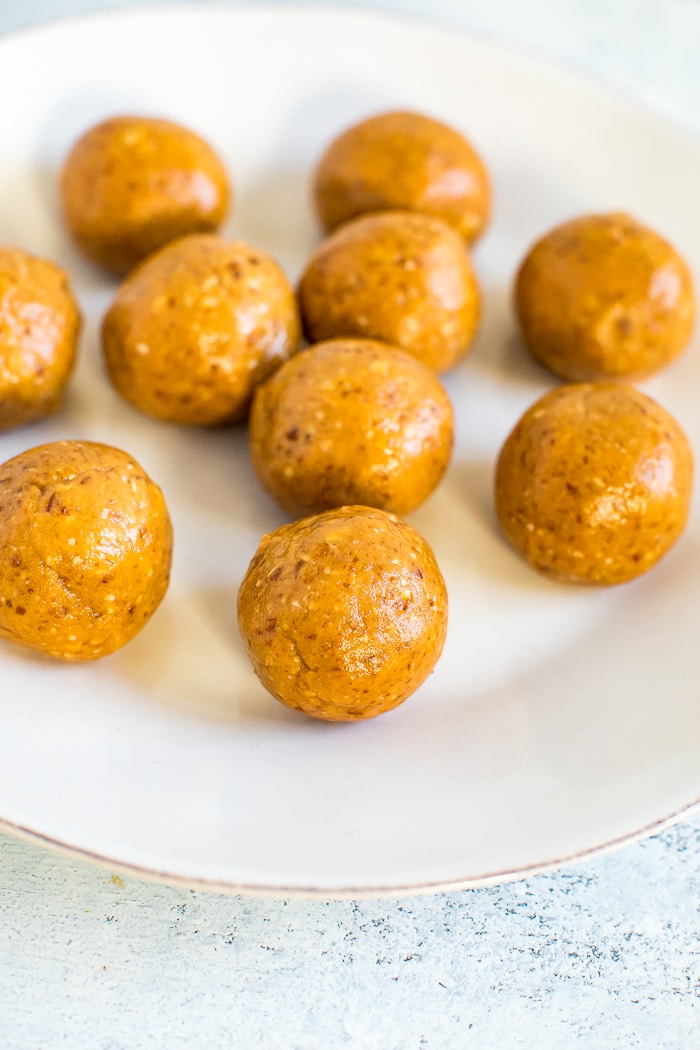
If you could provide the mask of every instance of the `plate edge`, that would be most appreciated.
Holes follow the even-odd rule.
[[[73,859],[78,859],[104,869],[162,885],[205,892],[264,898],[342,901],[405,897],[462,891],[501,885],[548,873],[554,873],[574,865],[603,856],[629,845],[646,840],[700,811],[700,796],[673,811],[628,833],[618,835],[599,844],[544,861],[517,868],[498,870],[480,875],[412,883],[389,883],[366,886],[350,884],[336,887],[301,885],[269,884],[221,879],[210,879],[165,871],[113,858],[103,853],[65,842],[0,816],[0,830]]]
[[[455,33],[490,49],[507,52],[518,58],[566,76],[583,88],[591,88],[635,112],[639,118],[652,121],[659,129],[680,137],[700,148],[700,134],[677,118],[636,95],[599,72],[590,70],[575,60],[561,57],[532,43],[517,41],[488,29],[472,26],[446,13],[436,18],[433,14],[410,11],[391,11],[364,2],[359,6],[333,2],[320,6],[306,0],[295,3],[286,3],[281,0],[264,0],[260,3],[249,0],[206,0],[202,5],[189,0],[169,0],[161,4],[140,0],[126,7],[111,8],[65,14],[55,13],[39,21],[0,32],[0,47],[6,41],[84,22],[107,22],[131,17],[142,18],[158,15],[185,17],[215,11],[222,14],[304,13],[319,18],[350,17],[389,24],[400,23],[417,28],[429,28],[453,40]]]

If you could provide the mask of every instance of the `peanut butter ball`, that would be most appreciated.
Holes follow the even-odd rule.
[[[414,112],[394,111],[371,117],[347,129],[330,144],[316,168],[314,180],[314,200],[322,224],[329,233],[348,220],[364,213],[391,210],[410,210],[434,215],[451,224],[470,245],[480,236],[489,219],[491,193],[488,173],[482,161],[469,142],[460,132],[429,116]]]
[[[0,467],[0,638],[66,661],[90,661],[114,652],[134,637],[152,616],[167,590],[172,556],[172,528],[162,492],[128,453],[102,444],[80,441],[59,441],[25,451]]]
[[[230,423],[246,418],[254,388],[296,351],[300,338],[300,326],[294,293],[280,267],[270,256],[239,242],[230,242],[213,235],[200,234],[179,239],[144,261],[121,285],[104,320],[102,330],[104,355],[110,378],[120,394],[142,412],[173,423],[208,426]]]
[[[624,583],[650,570],[674,545],[686,526],[692,491],[693,459],[689,443],[680,426],[666,410],[634,388],[615,382],[565,385],[545,395],[525,413],[504,444],[498,460],[495,479],[496,513],[508,541],[533,567],[562,581],[607,585]]]
[[[59,408],[67,385],[74,368],[81,325],[81,315],[64,271],[51,261],[29,254],[16,247],[0,246],[0,432],[47,417]]]
[[[417,213],[394,211],[362,216],[343,225],[316,249],[301,279],[299,290],[303,324],[310,343],[340,337],[368,338],[398,345],[439,373],[448,370],[467,354],[475,335],[480,313],[480,294],[469,253],[461,237],[441,219]]]
[[[332,510],[281,528],[263,538],[242,583],[238,597],[238,619],[243,640],[257,674],[265,688],[285,706],[327,721],[353,721],[371,718],[395,708],[414,692],[431,672],[443,649],[447,625],[447,596],[444,581],[429,545],[414,529],[399,518],[376,509],[359,506]]]
[[[641,377],[663,368],[683,351],[691,336],[696,311],[692,278],[685,262],[669,242],[625,213],[584,216],[559,226],[534,244],[517,273],[515,292],[516,311],[524,342],[534,357],[558,376],[576,381]]]
[[[453,444],[453,411],[447,394],[434,372],[401,349],[369,340],[334,340],[319,344],[291,359],[257,389],[250,415],[250,437],[253,466],[264,487],[288,512],[299,516],[351,504],[363,504],[402,514],[407,513],[425,500],[439,483],[447,467]]]
[[[194,132],[171,121],[140,116],[117,116],[99,123],[82,135],[69,152],[62,170],[60,186],[63,210],[68,227],[77,245],[88,258],[110,271],[120,274],[127,272],[140,260],[165,244],[185,234],[216,231],[225,218],[231,193],[228,177],[222,162],[210,146]]]

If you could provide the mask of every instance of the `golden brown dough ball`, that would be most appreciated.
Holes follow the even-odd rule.
[[[413,528],[396,517],[376,509],[357,506],[333,510],[281,528],[263,538],[242,583],[238,598],[238,619],[245,646],[261,683],[283,705],[327,721],[351,721],[372,718],[397,706],[413,693],[431,672],[442,651],[447,627],[447,596],[444,581],[429,545]]]
[[[302,277],[299,290],[303,322],[310,343],[338,337],[362,337],[396,344],[438,372],[449,370],[467,353],[475,335],[480,313],[480,293],[468,251],[459,235],[442,220],[422,214],[397,211],[366,215],[346,223],[316,249]]]
[[[23,452],[0,467],[0,550],[0,638],[70,661],[89,661],[116,651],[138,633],[159,605],[168,587],[172,548],[171,524],[161,490],[128,453],[99,443],[62,440]]]
[[[351,504],[363,504],[405,515],[425,500],[441,480],[449,462],[453,441],[453,411],[448,395],[433,372],[403,350],[370,340],[336,340],[318,344],[290,360],[256,391],[249,419],[253,466],[264,487],[288,512],[299,516]]]
[[[321,223],[328,232],[350,219],[365,213],[389,210],[408,210],[433,214],[450,224],[471,244],[480,236],[489,219],[491,193],[488,173],[480,157],[461,133],[445,124],[420,113],[397,111],[374,116],[351,127],[333,141],[320,160],[314,177],[314,198]]]
[[[0,430],[6,430],[49,416],[60,407],[64,392],[74,368],[81,325],[81,316],[64,271],[52,262],[27,253],[16,247],[0,246]]]
[[[300,326],[294,293],[279,265],[269,256],[242,243],[226,241],[215,235],[191,235],[163,248],[139,266],[121,285],[103,322],[103,345],[109,376],[120,394],[143,412],[169,422],[208,426],[229,423],[245,418],[255,386],[269,375],[299,347]]]
[[[589,380],[640,377],[657,371],[678,356],[688,343],[694,323],[695,307],[692,279],[684,260],[666,240],[624,213],[585,216],[559,226],[536,243],[523,262],[516,278],[515,303],[523,338],[532,355],[554,373],[568,380]]]
[[[596,584],[619,584],[635,578],[653,567],[673,546],[685,528],[691,498],[693,458],[686,436],[671,415],[643,393],[622,384],[601,382],[563,386],[545,395],[525,413],[504,444],[498,460],[495,481],[497,514],[504,532],[513,546],[533,567],[563,581]]]
[[[185,234],[216,231],[225,218],[231,193],[228,177],[222,162],[210,146],[192,131],[168,120],[133,116],[120,116],[106,120],[87,131],[70,150],[61,173],[61,198],[66,221],[76,243],[86,256],[103,267],[118,274],[126,273],[140,260],[165,244]]]

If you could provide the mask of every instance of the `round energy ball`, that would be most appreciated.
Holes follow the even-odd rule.
[[[453,445],[453,410],[447,394],[434,372],[402,350],[374,341],[346,339],[320,343],[290,360],[256,390],[250,416],[250,438],[253,466],[263,486],[289,513],[299,516],[350,504],[365,504],[404,515],[422,503],[438,485],[448,465]]]
[[[52,262],[25,252],[19,248],[0,246],[0,432],[49,416],[60,407],[66,387],[74,368],[81,325],[81,315],[65,272]]]
[[[417,213],[394,211],[366,215],[344,224],[315,250],[302,276],[299,290],[303,324],[310,343],[338,337],[369,338],[398,345],[439,373],[452,368],[468,351],[475,335],[480,313],[480,293],[468,251],[461,237],[441,219]]]
[[[90,661],[114,652],[135,636],[152,616],[167,590],[172,556],[172,528],[161,490],[128,453],[102,444],[79,441],[59,441],[28,450],[0,466],[1,503],[0,518],[0,638],[70,661]]]
[[[410,525],[380,510],[357,506],[337,509],[283,527],[263,538],[242,583],[238,597],[238,619],[245,646],[261,683],[283,705],[327,721],[353,721],[371,718],[394,708],[412,694],[432,671],[443,649],[447,625],[447,596],[444,581],[429,545]]]
[[[172,243],[143,262],[121,285],[104,320],[102,334],[105,359],[110,378],[121,395],[144,413],[174,423],[209,426],[235,422],[246,417],[255,386],[270,374],[297,349],[300,338],[300,325],[294,293],[279,265],[271,257],[240,242],[228,242],[215,235],[195,234]]]
[[[470,245],[481,235],[488,221],[491,201],[489,175],[480,157],[461,133],[439,121],[417,112],[394,111],[374,116],[351,127],[336,138],[325,151],[315,171],[313,193],[317,212],[324,228],[329,232],[348,220],[365,213],[389,210],[408,210],[432,214],[450,223]]]
[[[72,147],[62,169],[60,187],[63,210],[68,227],[77,245],[88,258],[110,271],[120,274],[127,272],[140,260],[173,239],[194,232],[216,231],[225,218],[231,193],[228,177],[222,162],[210,146],[192,131],[171,121],[140,116],[118,116],[104,121],[89,129]]]
[[[562,581],[607,585],[624,583],[648,571],[672,548],[685,528],[691,499],[693,459],[688,440],[676,420],[658,404],[636,389],[617,382],[564,385],[541,398],[525,413],[507,439],[498,458],[495,481],[496,513],[508,541],[533,567]]]
[[[695,300],[691,275],[685,262],[669,242],[625,213],[584,216],[557,227],[534,245],[520,267],[515,284],[515,307],[525,345],[536,359],[560,377],[575,381],[641,377],[661,369],[681,353],[691,337],[695,314]]]

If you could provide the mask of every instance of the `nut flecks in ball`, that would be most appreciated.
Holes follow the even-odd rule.
[[[254,469],[265,488],[285,509],[296,515],[314,513],[344,505],[365,504],[403,515],[421,504],[437,486],[449,463],[453,440],[453,410],[447,394],[435,373],[403,350],[373,341],[346,339],[320,343],[291,359],[257,390],[250,415],[250,440]]]
[[[108,270],[122,275],[143,258],[172,240],[190,233],[215,231],[221,226],[229,207],[231,188],[225,168],[211,146],[189,129],[171,121],[143,116],[117,116],[97,124],[82,135],[69,151],[61,175],[61,199],[67,225],[77,244],[86,256]]]
[[[544,396],[524,414],[505,442],[497,462],[495,488],[497,514],[504,533],[515,549],[535,568],[563,581],[598,584],[618,584],[632,579],[651,569],[674,545],[683,532],[688,516],[692,489],[693,457],[686,435],[671,415],[649,397],[621,383],[602,383],[565,385]]]
[[[65,272],[54,263],[14,247],[0,246],[0,432],[47,417],[58,409],[74,369],[81,326],[81,315]]]
[[[442,651],[447,627],[447,596],[444,581],[428,543],[403,520],[379,510],[360,506],[337,509],[283,527],[263,538],[242,583],[238,597],[238,620],[245,645],[261,684],[282,704],[316,718],[332,721],[352,721],[371,718],[396,707],[414,692],[431,672]]]
[[[317,166],[314,176],[314,200],[321,223],[328,232],[358,215],[385,210],[409,210],[434,215],[451,224],[470,245],[481,235],[489,219],[491,193],[488,173],[476,151],[460,132],[424,114],[402,111],[394,111],[373,116],[347,129],[328,146]]]
[[[28,450],[0,466],[0,617],[0,638],[70,661],[90,661],[116,651],[137,634],[155,612],[168,587],[172,553],[172,526],[161,490],[127,452],[94,442],[59,441]]]
[[[539,240],[528,253],[517,274],[515,290],[516,311],[525,345],[538,361],[564,379],[579,381],[642,377],[663,368],[686,348],[692,332],[695,315],[695,297],[690,271],[679,253],[665,239],[624,213],[585,216],[565,223]]]
[[[339,337],[369,338],[400,346],[437,372],[447,371],[466,355],[475,337],[480,315],[480,292],[468,250],[460,236],[442,220],[424,214],[397,211],[365,215],[344,224],[315,250],[302,276],[299,289],[303,325],[311,343]]]
[[[231,242],[214,235],[194,234],[168,245],[141,264],[121,285],[104,320],[102,330],[104,354],[110,378],[121,395],[144,413],[174,423],[210,426],[235,422],[246,417],[255,387],[298,349],[300,325],[294,293],[280,266],[270,256],[240,242]]]

